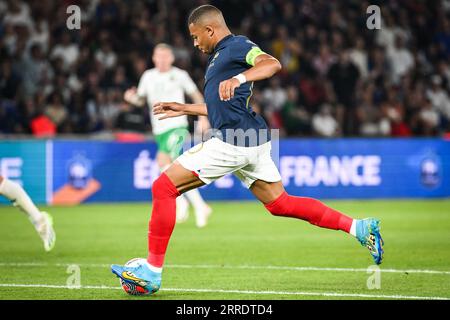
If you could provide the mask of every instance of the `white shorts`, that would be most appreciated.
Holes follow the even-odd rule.
[[[205,184],[209,184],[214,181],[228,174],[233,173],[249,188],[257,180],[261,180],[267,182],[274,182],[281,181],[281,176],[276,166],[271,157],[271,141],[255,147],[240,147],[229,144],[217,138],[212,138],[207,141],[199,144],[186,151],[176,159],[181,166],[191,171],[201,179]]]

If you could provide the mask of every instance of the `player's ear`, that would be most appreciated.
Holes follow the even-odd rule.
[[[214,29],[210,26],[205,26],[206,31],[210,38],[214,35]]]

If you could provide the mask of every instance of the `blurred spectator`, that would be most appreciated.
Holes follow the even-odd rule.
[[[103,42],[99,50],[98,49],[95,55],[96,60],[100,63],[107,69],[111,69],[115,66],[117,61],[117,57],[115,53],[112,48],[111,44],[108,42]]]
[[[281,112],[283,127],[287,134],[288,135],[303,135],[309,135],[311,130],[311,121],[310,116],[306,109],[301,105],[299,100],[297,87],[293,86],[289,86],[287,90],[287,99],[282,108]]]
[[[333,117],[332,112],[332,107],[328,104],[323,104],[320,108],[318,113],[315,114],[312,119],[312,125],[314,132],[320,136],[325,137],[336,137],[339,133],[339,126],[337,120]]]
[[[325,44],[323,44],[320,48],[318,56],[317,55],[313,62],[314,67],[318,73],[322,76],[326,76],[331,65],[335,63],[337,59],[335,55],[331,52],[329,47]]]
[[[390,124],[389,132],[391,136],[407,136],[411,135],[410,129],[404,120],[404,107],[397,94],[397,90],[393,87],[388,88],[386,101],[382,103],[381,107],[383,115],[389,120]]]
[[[44,114],[43,109],[44,108],[38,108],[36,113],[34,117],[32,119],[30,123],[30,126],[32,134],[37,137],[51,137],[55,136],[57,132],[57,128],[56,126],[48,116]]]
[[[426,93],[427,97],[431,102],[434,109],[439,113],[441,121],[443,127],[447,127],[450,120],[450,99],[446,91],[442,87],[442,80],[440,76],[434,75],[431,79],[431,88],[428,89]]]
[[[30,16],[30,9],[27,3],[23,1],[17,0],[8,0],[6,2],[8,7],[7,12],[3,18],[3,24],[7,25],[16,26],[24,26],[31,30],[32,26],[32,20]]]
[[[406,48],[404,39],[401,37],[397,37],[395,40],[395,45],[391,48],[387,50],[387,57],[390,65],[391,73],[391,78],[394,83],[398,83],[401,77],[411,70],[414,66],[414,59],[412,53]]]
[[[59,93],[55,92],[49,98],[49,102],[46,107],[45,110],[45,115],[48,116],[51,121],[55,124],[57,128],[61,128],[63,124],[66,120],[68,116],[68,113],[66,108],[63,104],[63,100],[61,95]]]
[[[349,56],[350,54],[350,59],[354,65],[358,68],[361,78],[365,79],[368,75],[368,55],[366,50],[365,47],[364,39],[362,37],[358,37],[355,41],[355,45],[354,46],[350,51]]]
[[[18,73],[13,70],[11,60],[5,59],[0,62],[0,97],[3,99],[13,100],[16,99],[19,89],[21,83],[21,79]]]
[[[361,89],[361,100],[358,106],[356,111],[359,124],[359,134],[363,136],[387,136],[390,132],[390,124],[388,119],[382,117],[381,111],[379,107],[375,105],[374,100],[374,85],[368,85]]]
[[[419,114],[419,130],[420,134],[426,136],[430,136],[435,135],[438,129],[439,123],[439,116],[438,112],[434,109],[430,100],[426,99],[424,104]]]
[[[49,80],[53,77],[53,71],[49,63],[45,58],[45,56],[40,45],[36,43],[31,46],[30,50],[30,54],[24,57],[22,64],[23,67],[21,71],[22,72],[23,88],[23,93],[25,97],[29,97],[33,96],[39,90],[43,89],[43,85]]]
[[[356,66],[351,62],[349,52],[348,50],[342,50],[339,54],[339,61],[332,65],[328,73],[328,77],[332,84],[339,108],[343,108],[344,118],[344,122],[340,124],[343,126],[344,133],[351,135],[356,134],[357,127],[354,110],[355,104],[355,92],[359,77],[359,72]]]
[[[146,124],[146,118],[142,108],[138,107],[132,106],[126,103],[121,103],[121,110],[117,118],[116,122],[115,127],[120,130],[133,132],[142,133],[146,131],[145,122]]]
[[[71,41],[71,37],[70,32],[64,31],[61,36],[60,42],[56,44],[52,51],[50,56],[52,59],[57,58],[61,58],[63,61],[63,67],[65,71],[68,71],[74,64],[77,60],[79,55],[79,50],[78,46]]]

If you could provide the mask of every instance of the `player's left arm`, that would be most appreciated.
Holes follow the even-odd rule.
[[[234,97],[234,93],[235,89],[245,82],[249,82],[263,80],[272,77],[276,73],[281,70],[282,67],[280,62],[272,56],[266,53],[261,52],[251,61],[253,66],[244,72],[229,79],[221,82],[219,88],[219,96],[222,101],[227,101]]]

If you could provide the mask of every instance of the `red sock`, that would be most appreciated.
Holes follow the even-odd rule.
[[[166,174],[162,173],[155,181],[152,186],[153,202],[153,206],[151,218],[149,222],[148,243],[149,254],[147,260],[152,266],[159,267],[163,266],[166,250],[173,230],[175,225],[176,217],[176,198],[180,195],[173,183],[169,179]]]
[[[289,217],[305,220],[314,225],[325,228],[345,231],[349,234],[353,219],[327,206],[318,200],[311,198],[291,196],[285,192],[275,200],[265,205],[265,206],[273,215]]]

